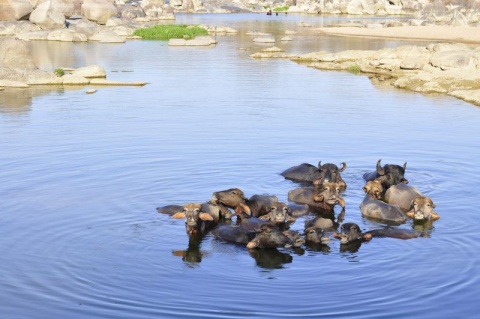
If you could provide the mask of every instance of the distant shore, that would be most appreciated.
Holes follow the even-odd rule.
[[[355,36],[362,37],[385,38],[415,40],[427,40],[449,42],[456,42],[474,44],[480,44],[480,27],[465,27],[443,26],[403,26],[401,27],[373,28],[343,27],[331,27],[315,28],[320,32],[325,34],[341,36]]]

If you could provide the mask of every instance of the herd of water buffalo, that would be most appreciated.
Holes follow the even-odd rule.
[[[345,202],[341,195],[347,186],[340,173],[346,169],[346,164],[342,162],[340,167],[332,163],[320,164],[316,166],[306,163],[289,168],[280,174],[285,178],[298,183],[302,186],[288,192],[288,200],[296,204],[287,204],[279,201],[275,195],[255,195],[247,198],[242,190],[236,188],[215,192],[209,201],[202,203],[188,203],[184,205],[170,205],[156,208],[159,213],[167,214],[176,219],[184,219],[187,234],[192,238],[211,232],[215,238],[228,242],[243,245],[250,249],[256,248],[297,247],[304,245],[326,245],[331,237],[339,239],[341,244],[368,241],[375,237],[389,237],[407,239],[421,236],[419,231],[395,228],[374,229],[363,233],[356,223],[342,223],[345,212]],[[360,205],[361,212],[364,217],[389,224],[399,225],[411,217],[415,222],[431,222],[441,217],[434,211],[435,205],[430,198],[425,196],[415,187],[408,185],[408,181],[405,177],[406,163],[402,166],[391,164],[382,165],[379,159],[375,171],[365,173],[363,177],[366,183],[363,188],[365,196]],[[303,232],[291,230],[289,226],[298,218],[307,215],[313,217],[306,219]],[[341,211],[335,220],[334,205],[340,205]]]

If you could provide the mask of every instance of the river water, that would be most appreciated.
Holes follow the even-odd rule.
[[[480,125],[480,108],[443,95],[423,95],[374,84],[366,77],[343,72],[320,71],[285,60],[253,60],[248,55],[268,46],[254,43],[244,32],[255,30],[282,36],[285,30],[297,30],[299,21],[323,26],[341,18],[296,15],[178,15],[176,23],[201,23],[238,28],[238,35],[217,36],[218,46],[205,48],[168,47],[165,42],[136,40],[121,44],[31,42],[37,64],[45,70],[99,64],[106,68],[108,79],[150,82],[144,87],[102,87],[94,94],[84,94],[88,88],[11,90],[0,92],[0,244],[1,318],[285,318],[298,316],[316,318],[473,318],[478,308],[479,267],[478,218],[478,169]],[[361,217],[359,205],[363,197],[363,173],[373,170],[378,159],[385,164],[407,164],[406,176],[410,183],[435,201],[440,219],[427,229],[427,237],[406,240],[379,238],[345,250],[335,238],[324,249],[254,250],[218,241],[208,233],[198,246],[189,243],[183,222],[155,212],[158,206],[208,201],[213,192],[238,186],[248,195],[273,194],[287,203],[287,192],[299,186],[279,175],[285,169],[301,163],[348,163],[342,175],[348,186],[343,195],[346,202],[345,222],[356,222],[364,231],[385,226]],[[293,36],[293,41],[275,44],[288,52],[339,51],[349,49],[378,49],[412,43],[400,41],[306,35]],[[298,219],[291,228],[302,231],[304,218]],[[399,228],[413,229],[409,220]]]

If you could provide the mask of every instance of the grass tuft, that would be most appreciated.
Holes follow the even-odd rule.
[[[276,7],[272,10],[275,12],[284,12],[288,10],[289,8],[289,6],[284,6],[280,7]]]
[[[61,68],[58,68],[54,70],[54,74],[58,77],[61,77],[65,75],[65,71]]]
[[[208,31],[201,27],[195,25],[173,24],[166,25],[159,25],[147,28],[138,29],[132,34],[139,36],[143,39],[154,40],[168,40],[173,38],[177,38],[192,39],[199,35],[208,35]]]
[[[361,72],[360,67],[360,66],[356,64],[354,64],[350,65],[347,69],[347,71],[356,75],[360,73]]]

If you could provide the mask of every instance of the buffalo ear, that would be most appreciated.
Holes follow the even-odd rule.
[[[186,214],[183,212],[177,212],[171,216],[171,218],[176,219],[181,219],[185,218]]]
[[[258,217],[258,219],[265,220],[269,220],[270,218],[270,214],[266,214],[268,215],[263,215]]]
[[[362,190],[366,193],[368,193],[368,189],[369,190],[366,185],[362,187]]]
[[[436,205],[432,200],[432,208],[435,208],[436,206]]]
[[[205,221],[208,220],[214,220],[214,219],[210,214],[206,213],[200,213],[199,216],[200,219]]]

